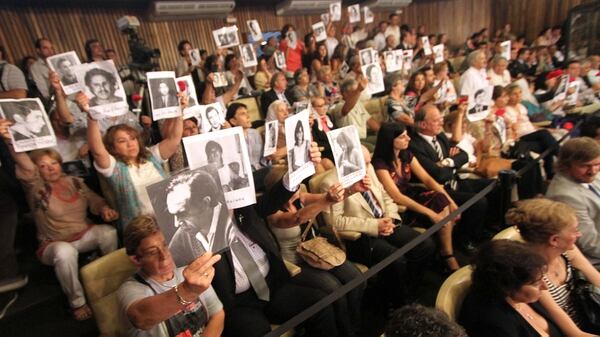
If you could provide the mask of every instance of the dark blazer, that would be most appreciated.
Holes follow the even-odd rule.
[[[463,303],[459,316],[458,321],[466,330],[467,334],[471,337],[537,337],[541,335],[515,310],[505,300],[493,300],[486,296],[478,294],[474,292],[470,292],[466,297]],[[555,337],[564,336],[558,327],[551,319],[549,315],[543,308],[539,302],[530,304],[536,312],[545,318],[549,326],[549,333],[550,337]]]
[[[263,218],[274,213],[286,203],[294,193],[287,190],[281,181],[275,185],[269,193],[265,193],[262,200],[256,205],[251,205],[234,210],[234,217],[239,229],[252,241],[259,245],[266,254],[270,265],[269,273],[266,279],[272,294],[281,285],[289,280],[290,276],[281,256],[278,242]],[[222,255],[222,259],[215,266],[215,275],[212,284],[222,303],[226,310],[235,304],[235,277],[232,256],[229,250]]]
[[[426,171],[440,184],[444,184],[454,178],[454,169],[447,167],[441,167],[437,165],[438,159],[437,153],[433,147],[423,138],[416,132],[413,132],[409,146],[410,150],[419,161]],[[444,155],[444,158],[449,158],[453,160],[455,164],[455,167],[459,168],[468,162],[468,154],[461,150],[460,149],[459,153],[450,158],[449,154],[450,148],[455,145],[450,142],[446,135],[442,132],[436,136],[439,145]]]
[[[163,101],[162,96],[159,96],[155,97],[154,102],[154,109],[158,109],[168,107],[178,106],[179,102],[176,95],[170,94],[168,95],[167,96],[167,101],[166,106]]]
[[[270,90],[263,92],[260,99],[261,105],[261,110],[263,119],[266,118],[269,106],[271,103],[278,99],[277,95],[273,89],[270,89]],[[292,101],[288,91],[287,89],[284,93],[284,94],[289,103],[293,102]]]

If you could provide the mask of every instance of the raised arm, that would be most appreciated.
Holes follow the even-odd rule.
[[[346,116],[354,107],[359,100],[362,92],[366,87],[369,81],[362,75],[358,83],[356,89],[350,91],[348,95],[348,99],[344,99],[344,104],[341,111],[342,116]]]
[[[144,330],[148,330],[160,323],[164,321],[186,308],[179,302],[178,295],[185,301],[196,302],[199,295],[208,289],[214,275],[214,269],[213,264],[220,260],[220,255],[212,255],[212,253],[206,253],[199,257],[184,269],[183,274],[185,281],[179,284],[177,292],[173,289],[157,295],[144,298],[134,302],[127,308],[126,313],[127,317],[135,327]]]
[[[61,121],[66,124],[71,124],[74,122],[74,118],[68,107],[67,102],[67,97],[62,88],[60,82],[59,76],[56,72],[50,71],[49,74],[49,81],[55,93],[55,101],[56,105],[55,109],[58,116]]]
[[[239,70],[235,73],[234,77],[235,81],[232,87],[223,94],[223,104],[226,105],[233,100],[233,99],[239,91],[243,78],[243,74],[241,70]]]
[[[17,176],[24,177],[30,177],[34,174],[37,169],[35,165],[31,160],[27,153],[23,152],[19,153],[15,152],[10,135],[8,129],[13,123],[9,121],[4,119],[0,119],[0,135],[6,143],[10,153],[12,157],[15,161],[16,165]]]
[[[180,116],[168,119],[164,122],[163,127],[165,131],[166,137],[158,144],[161,157],[161,159],[166,159],[171,157],[179,148],[182,136],[183,128],[183,118],[180,114]],[[181,109],[186,109],[188,103],[188,99],[186,95],[179,93]]]
[[[96,164],[100,169],[107,169],[110,165],[110,158],[111,156],[107,150],[103,141],[98,122],[89,115],[89,99],[83,92],[79,92],[76,96],[76,101],[80,109],[88,114],[87,136],[89,149]]]

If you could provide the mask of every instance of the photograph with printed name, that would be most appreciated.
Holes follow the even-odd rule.
[[[288,172],[289,172],[290,186],[294,186],[298,184],[304,179],[315,173],[315,169],[313,164],[310,159],[311,130],[309,126],[309,111],[305,110],[289,117],[285,121],[285,133],[287,148]]]
[[[9,99],[4,99],[0,100],[0,118],[5,119],[13,123],[9,128],[9,132],[13,141],[13,146],[16,152],[21,152],[56,146],[56,138],[47,114],[41,101],[37,99],[21,99],[17,100]]]
[[[233,231],[234,227],[231,222],[216,168],[210,165],[191,170],[184,171],[159,182],[146,187],[160,228],[165,237],[165,241],[169,243],[169,249],[177,266],[187,265],[197,257],[207,251],[216,252],[228,247],[233,237]]]
[[[359,136],[356,127],[352,125],[346,127],[332,130],[326,134],[328,138],[333,154],[338,175],[339,180],[343,187],[347,187],[362,179],[366,172],[365,164]]]
[[[243,65],[245,68],[252,67],[257,65],[257,60],[254,48],[255,47],[251,44],[244,44],[239,46],[239,53],[240,53]]]
[[[72,94],[81,90],[81,86],[74,71],[73,67],[81,64],[81,63],[75,51],[70,51],[70,52],[54,55],[47,58],[48,67],[52,70],[58,73],[63,90],[68,95]]]
[[[213,132],[200,134],[183,138],[184,147],[190,169],[193,169],[210,164],[214,166],[217,170],[222,188],[229,209],[237,208],[249,205],[256,202],[256,198],[254,188],[254,184],[246,142],[241,127],[236,127]]]
[[[265,123],[265,140],[263,156],[268,156],[274,153],[277,149],[277,145],[278,131],[279,129],[277,120],[273,120]]]
[[[176,82],[175,73],[171,71],[163,71],[161,72],[149,72],[145,74],[148,80],[148,87],[150,94],[153,120],[157,120],[176,117],[182,114],[179,104],[178,92]]]
[[[128,112],[129,108],[123,86],[117,70],[112,60],[82,64],[73,67],[79,83],[85,84],[85,93],[90,99],[89,101],[90,113],[94,119],[100,119],[122,115]]]

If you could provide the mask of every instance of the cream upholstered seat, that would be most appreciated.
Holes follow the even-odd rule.
[[[499,240],[504,239],[522,242],[524,242],[524,241],[519,232],[516,226],[512,226],[503,230],[496,234],[493,238],[493,240]]]
[[[450,275],[442,285],[438,293],[436,300],[436,308],[437,308],[445,312],[452,320],[456,320],[464,299],[471,285],[471,278],[472,270],[471,266],[464,266]]]
[[[89,304],[93,311],[99,331],[103,337],[122,336],[127,336],[127,327],[126,323],[121,315],[116,293],[121,284],[128,278],[135,273],[136,269],[135,265],[130,261],[123,248],[106,255],[82,267],[80,271],[83,284]]]

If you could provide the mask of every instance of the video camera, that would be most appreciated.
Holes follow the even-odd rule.
[[[139,37],[137,30],[140,25],[140,23],[136,16],[124,16],[117,20],[117,27],[121,33],[126,34],[128,38],[128,43],[131,59],[129,66],[132,70],[149,71],[155,70],[158,66],[158,64],[155,59],[160,58],[160,50],[156,48],[153,49],[146,46],[145,41]]]

